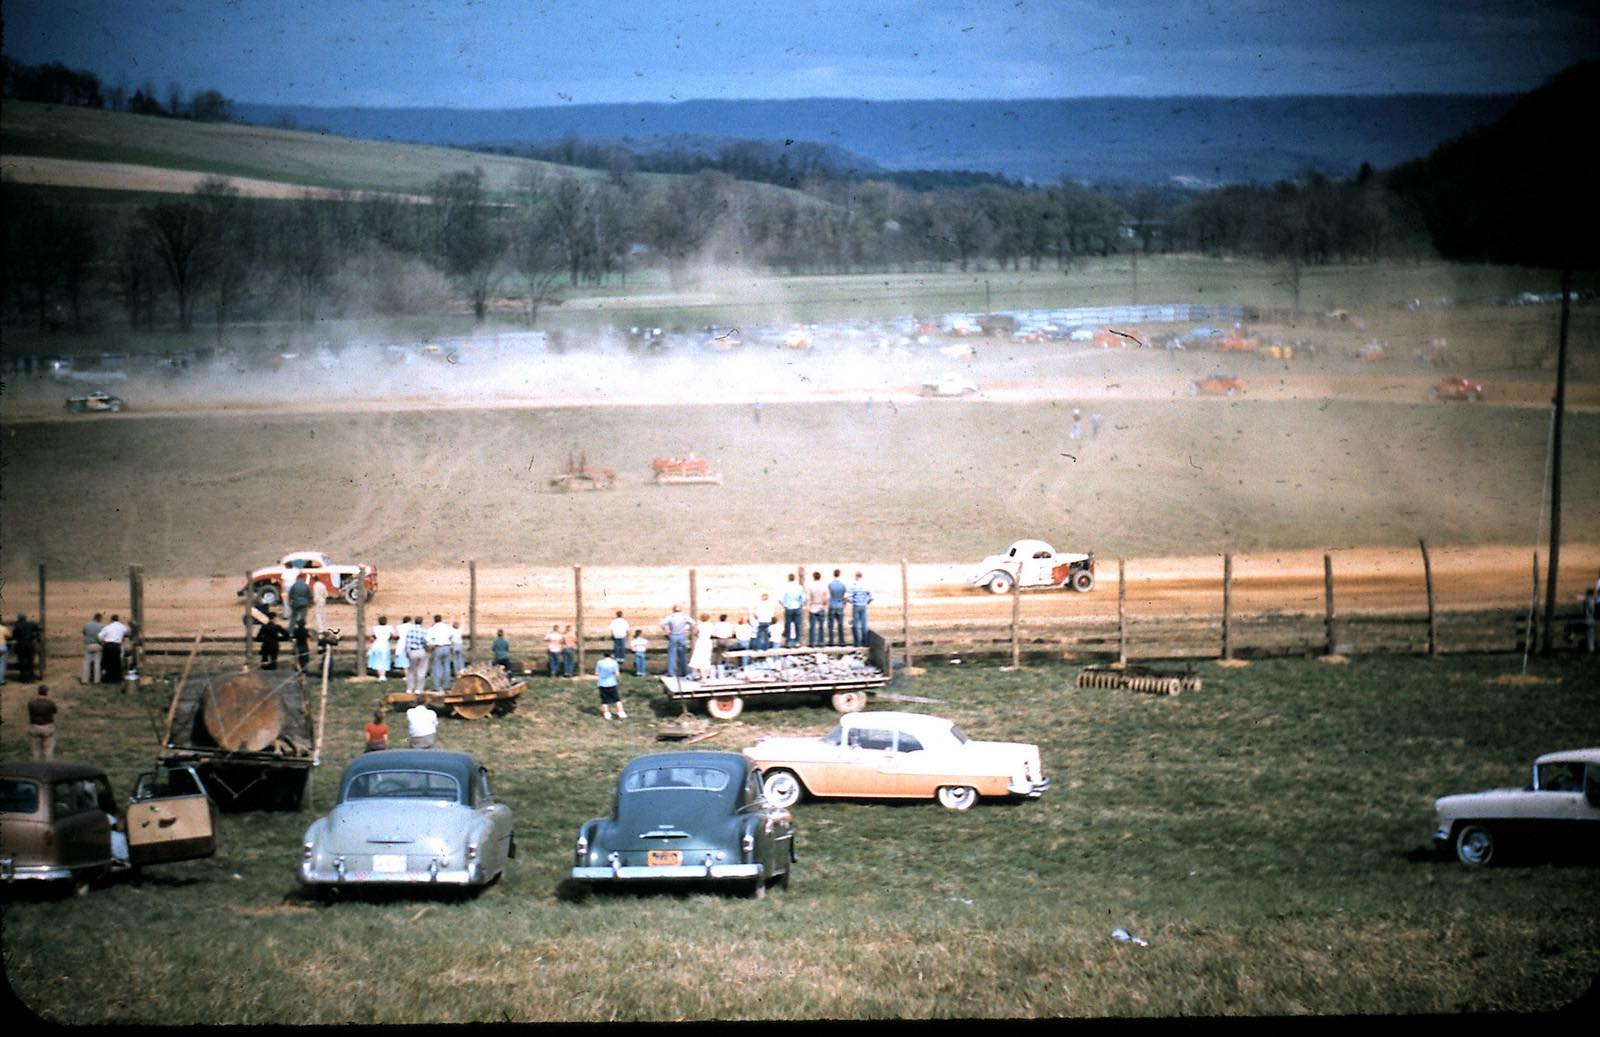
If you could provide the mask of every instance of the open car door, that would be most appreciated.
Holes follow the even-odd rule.
[[[194,769],[186,766],[160,768],[140,775],[125,815],[130,864],[139,866],[211,857],[216,853],[220,814]]]

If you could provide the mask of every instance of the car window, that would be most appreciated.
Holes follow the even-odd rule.
[[[357,800],[393,798],[438,800],[461,802],[461,792],[459,784],[453,776],[437,772],[388,770],[360,774],[348,781],[340,802]]]
[[[898,751],[904,753],[922,751],[924,747],[919,740],[907,733],[899,731],[897,747]]]
[[[729,783],[731,776],[726,770],[702,765],[679,765],[644,768],[627,773],[623,782],[623,792],[644,792],[668,789],[689,789],[716,792],[723,790]]]
[[[487,805],[494,802],[488,774],[486,768],[480,767],[478,770],[475,785],[473,805]]]
[[[14,779],[0,779],[0,813],[31,815],[38,811],[39,803],[39,786],[33,782]]]
[[[890,730],[866,728],[855,728],[850,731],[850,744],[855,747],[870,750],[888,750],[893,748],[894,742],[894,732]]]
[[[201,795],[202,791],[192,771],[186,768],[166,769],[143,773],[138,780],[134,795],[137,800]]]
[[[1577,762],[1559,761],[1539,765],[1538,786],[1543,791],[1568,792],[1580,792],[1583,788],[1583,765]]]
[[[96,782],[92,779],[73,779],[55,782],[52,787],[52,798],[53,814],[57,819],[100,809],[99,795]]]
[[[1586,765],[1585,800],[1591,806],[1600,808],[1600,765]]]
[[[843,729],[842,725],[836,725],[830,732],[821,739],[824,744],[837,746],[841,744],[843,739]]]

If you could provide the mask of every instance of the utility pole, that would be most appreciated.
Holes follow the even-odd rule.
[[[1562,445],[1571,281],[1571,270],[1569,266],[1562,269],[1561,280],[1562,301],[1559,326],[1557,376],[1554,405],[1551,464],[1551,520],[1542,654],[1547,657],[1553,654],[1554,615],[1556,606],[1560,541]]]

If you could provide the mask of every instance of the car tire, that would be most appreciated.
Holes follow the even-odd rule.
[[[767,884],[764,876],[754,880],[747,892],[747,896],[751,899],[759,900],[764,899],[767,893]]]
[[[1009,574],[1002,572],[996,572],[990,575],[988,582],[984,585],[990,592],[996,595],[1010,593],[1014,582]]]
[[[1188,389],[1190,396],[1198,396],[1200,391],[1199,383],[1195,381],[1190,381]]]
[[[708,715],[715,719],[729,721],[736,719],[742,713],[744,706],[743,698],[737,696],[719,696],[705,700]]]
[[[255,603],[259,608],[266,609],[278,607],[282,602],[282,593],[277,587],[269,585],[256,587],[255,594]]]
[[[978,794],[976,789],[969,786],[941,786],[937,792],[937,799],[941,806],[954,811],[964,811],[971,808],[978,801]]]
[[[805,796],[805,789],[803,784],[795,773],[786,769],[776,769],[765,774],[762,781],[763,795],[774,806],[786,809],[794,806]]]
[[[830,703],[835,711],[842,714],[859,712],[864,709],[867,702],[867,694],[863,691],[845,691],[836,693],[831,696]]]
[[[1439,391],[1437,387],[1433,387],[1428,390],[1428,398],[1431,400],[1437,400],[1439,397]]]
[[[342,588],[341,595],[346,602],[353,605],[357,604],[367,599],[366,589],[357,581],[352,581]]]
[[[1085,593],[1093,589],[1095,582],[1094,575],[1084,568],[1075,572],[1069,577],[1069,584],[1072,590],[1081,593]]]
[[[1456,834],[1455,845],[1457,859],[1463,864],[1472,867],[1488,866],[1496,855],[1496,840],[1491,830],[1486,826],[1475,824],[1462,825]]]
[[[1231,397],[1235,396],[1237,389],[1231,386],[1226,390],[1226,396],[1231,398]]]

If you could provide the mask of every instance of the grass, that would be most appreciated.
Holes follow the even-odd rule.
[[[1435,795],[1522,782],[1533,754],[1600,739],[1599,668],[1586,657],[1535,665],[1551,681],[1531,686],[1494,681],[1519,663],[1503,657],[1372,657],[1335,668],[1294,660],[1203,670],[1205,689],[1172,699],[1072,687],[1072,667],[933,668],[910,688],[976,736],[1037,741],[1056,786],[1037,803],[987,804],[959,816],[929,804],[806,802],[797,808],[800,859],[792,889],[757,902],[703,893],[578,897],[565,881],[572,838],[582,820],[606,811],[615,772],[631,756],[658,748],[649,733],[671,711],[644,683],[629,679],[630,724],[607,726],[597,717],[591,684],[537,681],[518,712],[500,720],[444,723],[444,744],[478,752],[516,813],[520,855],[504,881],[475,899],[397,896],[320,905],[297,894],[291,870],[306,814],[228,814],[221,857],[151,870],[142,884],[9,904],[4,914],[6,971],[21,1000],[45,1019],[67,1023],[284,1023],[762,1019],[1111,1017],[1450,1013],[1547,1010],[1572,1002],[1600,971],[1600,932],[1590,867],[1545,862],[1474,872],[1427,856]],[[122,791],[152,754],[145,711],[161,704],[97,692],[73,695],[61,724],[63,756],[104,761]],[[374,686],[335,683],[317,808],[356,749]],[[824,707],[752,708],[705,746],[734,749],[765,733],[821,733],[834,719]],[[1111,939],[1118,926],[1149,941],[1147,948]]]

